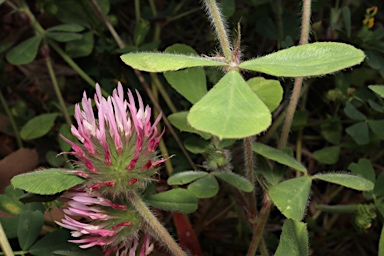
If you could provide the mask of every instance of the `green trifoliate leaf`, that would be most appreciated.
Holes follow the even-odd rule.
[[[130,66],[135,69],[150,72],[157,72],[174,71],[186,68],[194,67],[213,66],[226,66],[227,64],[223,62],[216,61],[211,59],[190,55],[173,54],[163,53],[144,52],[142,53],[130,53],[122,55],[121,58],[124,63]]]
[[[374,183],[362,177],[344,173],[328,173],[326,174],[317,174],[313,176],[312,175],[313,179],[317,179],[337,184],[350,188],[361,191],[371,191],[374,187]]]
[[[19,216],[19,218],[18,229],[17,234],[20,247],[25,251],[28,250],[38,237],[40,233],[44,223],[44,215],[42,212],[38,211],[27,211],[23,213]]]
[[[171,176],[167,181],[168,185],[182,185],[187,184],[205,176],[209,175],[209,173],[201,171],[184,171]]]
[[[288,218],[298,221],[302,220],[304,216],[309,196],[309,191],[312,183],[312,179],[307,176],[287,180],[272,187],[267,191],[271,199],[278,209]]]
[[[197,198],[189,191],[185,189],[178,188],[167,191],[147,196],[144,199],[145,202],[154,207],[165,210],[170,211],[175,211],[187,214],[195,211],[198,207],[197,202]]]
[[[277,80],[266,79],[262,77],[256,77],[248,80],[247,82],[251,88],[256,94],[264,103],[269,109],[272,112],[278,107],[282,99],[283,93],[283,89],[281,86],[279,81]]]
[[[296,46],[273,53],[260,58],[258,58],[244,62],[239,65],[240,68],[264,73],[275,76],[290,77],[296,77],[317,76],[335,72],[355,65],[361,63],[365,57],[364,52],[348,44],[331,42],[318,42],[316,43]]]
[[[257,134],[267,129],[271,123],[271,115],[269,110],[265,105],[250,88],[239,73],[235,71],[229,71],[203,98],[192,107],[187,118],[191,126],[195,129],[216,135],[221,139],[226,138],[241,138]]]
[[[273,160],[281,164],[285,165],[302,172],[307,173],[307,171],[305,167],[299,162],[291,156],[287,154],[282,151],[268,146],[260,143],[254,142],[253,145],[253,151],[265,157],[266,158]]]
[[[35,58],[37,54],[40,43],[42,39],[39,35],[36,35],[19,44],[10,50],[6,55],[6,57],[7,61],[14,65],[19,65],[26,64],[33,61]]]
[[[246,179],[245,178],[234,173],[224,172],[212,172],[213,175],[235,187],[245,192],[249,192],[253,191],[254,187],[252,183],[251,183]]]
[[[205,73],[203,67],[195,67],[184,70],[169,72],[164,73],[164,76],[170,85],[179,93],[183,96],[190,102],[193,104],[200,100],[207,92],[206,79]],[[191,56],[195,55],[198,56],[196,52],[190,47],[186,45],[180,44],[176,44],[169,47],[165,50],[166,53],[181,54],[190,54]]]
[[[307,227],[305,223],[289,219],[285,221],[282,230],[282,232],[277,250],[274,256],[308,256],[308,234]]]
[[[192,193],[198,198],[209,198],[214,196],[218,193],[219,189],[219,185],[215,177],[211,175],[208,175],[195,181],[188,186],[188,190]]]
[[[75,174],[59,169],[47,169],[43,170],[37,171],[21,174],[16,176],[11,179],[11,184],[16,188],[22,189],[28,192],[44,195],[50,195],[58,193],[66,190],[80,184],[84,182],[84,180]]]

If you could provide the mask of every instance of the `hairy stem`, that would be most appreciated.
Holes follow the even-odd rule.
[[[302,76],[295,79],[294,86],[289,104],[287,109],[285,121],[283,127],[282,132],[278,146],[280,149],[285,147],[287,143],[289,133],[294,115],[301,92],[301,89],[303,80]],[[303,45],[308,43],[309,34],[310,26],[311,4],[311,0],[303,0],[302,23],[300,43],[298,44]]]
[[[204,1],[206,8],[207,12],[212,24],[213,25],[216,32],[225,58],[229,61],[230,61],[232,56],[231,49],[232,49],[229,40],[227,33],[226,26],[220,10],[215,0],[206,0]]]
[[[158,235],[154,237],[162,238],[157,241],[163,244],[176,256],[185,256],[187,255],[175,241],[164,227],[153,214],[147,206],[142,200],[140,196],[134,191],[131,192],[130,200],[133,205],[140,214],[145,220],[146,222],[153,230],[157,234]]]
[[[1,220],[0,223],[0,246],[2,250],[6,256],[14,256],[14,254],[7,238],[1,223]]]
[[[258,218],[256,226],[254,229],[254,233],[252,238],[251,241],[250,246],[247,253],[247,256],[254,256],[257,251],[259,245],[261,240],[262,240],[264,228],[268,220],[270,211],[271,210],[272,202],[267,194],[265,192],[263,205]]]

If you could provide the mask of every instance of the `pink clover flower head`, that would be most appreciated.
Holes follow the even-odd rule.
[[[95,246],[100,246],[104,251],[105,255],[136,255],[136,251],[140,251],[140,256],[149,255],[153,249],[153,245],[150,241],[150,235],[145,231],[143,231],[144,235],[142,241],[142,245],[139,247],[139,234],[142,229],[144,221],[133,207],[129,205],[117,204],[108,199],[102,197],[96,192],[87,192],[81,189],[76,188],[72,188],[62,195],[59,200],[67,203],[63,210],[65,214],[61,222],[55,222],[59,225],[72,231],[71,236],[76,239],[69,240],[69,242],[80,244],[80,248],[89,248]]]
[[[138,107],[132,92],[128,90],[127,96],[128,101],[124,99],[124,93],[122,85],[118,82],[118,86],[113,92],[111,97],[103,98],[100,87],[97,83],[94,100],[97,111],[93,111],[92,102],[85,92],[81,103],[75,105],[75,118],[77,125],[72,125],[71,132],[80,142],[73,142],[61,136],[64,140],[72,146],[73,152],[68,153],[77,157],[79,166],[82,170],[82,175],[87,177],[85,186],[93,190],[98,189],[103,196],[107,194],[116,197],[123,195],[127,196],[130,190],[144,189],[152,179],[153,175],[157,173],[158,166],[167,159],[159,159],[156,154],[157,147],[164,132],[159,132],[156,126],[161,118],[161,113],[152,124],[151,119],[151,108],[144,105],[141,95],[136,91]]]

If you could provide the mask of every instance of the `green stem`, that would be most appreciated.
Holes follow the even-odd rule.
[[[254,225],[254,231],[249,248],[248,249],[247,256],[254,256],[257,251],[259,245],[261,240],[262,240],[264,228],[268,220],[270,211],[271,210],[272,202],[266,193],[264,196],[264,201],[263,206],[260,212],[258,220],[256,225]]]
[[[70,66],[90,85],[94,88],[95,88],[96,84],[96,82],[85,73],[69,56],[53,41],[52,40],[48,40],[49,46],[51,46],[67,63]],[[106,97],[110,95],[106,92],[106,91],[101,88],[102,94]]]
[[[7,238],[1,223],[1,220],[0,222],[0,246],[2,250],[6,256],[14,256],[13,250],[12,249]]]
[[[222,49],[224,56],[227,60],[227,61],[231,61],[232,53],[232,48],[229,42],[225,23],[219,8],[215,0],[205,0],[204,3],[205,3],[207,12],[212,24],[214,27]]]
[[[170,109],[172,113],[176,113],[177,111],[177,110],[169,96],[165,90],[156,73],[150,73],[151,78],[156,86],[167,105]]]
[[[173,255],[178,256],[185,256],[187,255],[175,241],[164,227],[153,214],[147,206],[142,200],[140,196],[134,191],[131,192],[130,200],[133,205],[136,209],[141,215],[149,226],[152,228],[156,235],[155,237],[160,238],[158,241],[166,246],[171,251]]]
[[[136,22],[139,22],[141,18],[140,5],[140,0],[135,0],[135,4],[134,2],[135,8],[135,14]]]
[[[185,12],[181,13],[171,17],[171,18],[168,19],[168,23],[175,21],[183,17],[193,13],[200,10],[202,8],[197,8],[199,7],[195,8],[194,8]]]
[[[23,148],[23,144],[21,139],[20,134],[17,128],[16,123],[11,112],[3,95],[0,89],[0,101],[5,111],[5,112],[9,119],[15,136],[17,143],[19,148]]]
[[[276,0],[273,2],[270,3],[274,3],[274,6],[272,6],[273,11],[274,9],[275,14],[277,27],[278,35],[278,49],[281,49],[282,42],[284,38],[283,29],[283,19],[282,21],[283,10],[282,1],[280,0]]]
[[[157,16],[157,11],[155,3],[153,0],[149,0],[149,3],[151,11],[154,16]]]
[[[335,213],[339,213],[343,214],[348,213],[348,214],[355,213],[358,209],[358,205],[328,205],[318,204],[317,206],[316,204],[316,209],[323,211],[321,212]]]
[[[289,104],[287,109],[286,116],[281,135],[278,147],[281,149],[285,147],[287,143],[289,132],[291,128],[292,122],[297,105],[298,101],[300,97],[303,78],[299,77],[295,79],[294,86]],[[299,45],[307,44],[309,35],[310,24],[311,6],[311,0],[303,0],[302,24],[301,34],[300,41]]]
[[[262,236],[260,243],[259,249],[262,256],[269,256],[269,253],[264,239],[263,238]]]
[[[48,70],[53,86],[56,96],[58,99],[61,110],[68,126],[69,127],[71,127],[71,119],[69,115],[61,92],[56,78],[52,64],[51,59],[48,54],[47,55],[45,58],[46,63]],[[46,45],[45,46],[48,50],[48,46]]]

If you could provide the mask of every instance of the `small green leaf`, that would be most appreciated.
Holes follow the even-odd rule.
[[[312,175],[313,179],[317,179],[337,184],[350,188],[361,191],[371,191],[374,187],[374,183],[362,177],[344,173],[328,173],[326,174],[317,174],[313,176]]]
[[[29,250],[29,251],[32,255],[41,256],[51,256],[55,250],[66,249],[68,248],[68,244],[67,240],[71,239],[70,233],[68,230],[64,229],[59,229],[45,235],[42,239],[41,239],[34,244]]]
[[[267,129],[271,123],[271,115],[269,110],[265,105],[250,88],[239,73],[235,71],[229,71],[203,98],[192,107],[187,118],[192,127],[198,130],[210,133],[217,136],[221,139],[226,138],[241,138],[257,134]]]
[[[368,143],[369,143],[369,133],[368,126],[366,122],[359,122],[347,128],[346,127],[346,131],[353,139],[358,145],[364,145]]]
[[[189,191],[185,189],[177,188],[168,191],[155,194],[147,196],[144,199],[145,202],[152,206],[163,210],[170,211],[174,211],[183,213],[188,214],[196,211],[198,207],[197,202],[197,198]]]
[[[334,144],[338,144],[340,142],[342,133],[342,126],[340,120],[336,119],[338,120],[332,120],[329,122],[325,121],[321,126],[321,133],[324,138],[328,141]]]
[[[257,167],[255,171],[256,175],[264,177],[271,185],[277,185],[281,180],[285,173],[288,168],[288,167],[284,166],[280,164],[274,164],[274,168],[272,169],[267,161],[265,157],[264,157],[259,154],[257,154]]]
[[[207,58],[200,57],[189,55],[174,54],[162,53],[145,52],[141,53],[131,53],[125,54],[121,56],[122,61],[133,68],[149,72],[157,72],[174,71],[186,68],[194,67],[213,66],[226,66],[226,63],[217,61]]]
[[[50,150],[48,152],[47,150],[45,157],[48,163],[53,167],[59,167],[65,163],[66,161],[65,157],[62,155],[58,155],[58,153],[54,151]]]
[[[52,113],[48,114],[43,114],[35,117],[28,121],[22,128],[20,132],[22,139],[27,140],[35,139],[43,136],[47,134],[50,130],[53,125],[56,118],[58,114],[56,113]]]
[[[383,187],[384,181],[384,172],[380,174],[377,178],[375,182],[375,186],[373,191],[376,196],[379,197],[384,197],[384,185]]]
[[[9,214],[16,216],[20,214],[23,210],[23,204],[19,201],[19,197],[20,197],[24,194],[22,190],[16,189],[11,186],[8,186],[5,191],[5,194],[0,194],[0,210]]]
[[[307,171],[305,167],[299,162],[291,156],[287,154],[282,151],[268,146],[260,143],[254,142],[253,145],[253,151],[267,158],[275,161],[281,164],[285,165],[302,172],[307,174]]]
[[[384,255],[384,227],[383,225],[380,236],[379,243],[378,255],[380,256]]]
[[[20,247],[25,251],[28,250],[38,237],[43,226],[44,222],[44,215],[42,212],[38,211],[26,211],[19,216],[19,220],[17,234]]]
[[[223,0],[220,5],[222,10],[223,16],[227,19],[233,15],[235,11],[236,7],[235,2],[235,0]]]
[[[80,40],[82,37],[82,35],[77,33],[67,32],[57,32],[51,31],[53,32],[48,32],[46,33],[47,37],[48,37],[55,40],[59,42],[67,42],[75,40]]]
[[[356,175],[359,175],[371,181],[371,182],[375,182],[375,171],[370,160],[365,158],[360,158],[362,159],[359,159],[358,163],[352,163],[348,166],[348,170],[349,170]]]
[[[375,134],[382,140],[384,140],[384,120],[369,120],[368,123],[368,125],[373,132]]]
[[[272,112],[277,108],[282,100],[283,93],[283,89],[279,81],[278,80],[266,79],[262,77],[256,77],[248,80],[247,82],[251,88],[269,109]]]
[[[315,151],[313,154],[316,160],[320,162],[320,163],[327,164],[329,165],[334,164],[338,161],[340,152],[340,147],[338,146],[333,146],[331,147],[326,147],[322,149]]]
[[[58,193],[66,190],[72,187],[80,184],[84,182],[84,180],[75,174],[59,169],[47,169],[43,170],[37,171],[21,174],[16,176],[11,179],[11,184],[15,187],[32,193],[44,195],[50,195]]]
[[[195,136],[190,136],[192,137],[189,137],[185,140],[183,142],[184,147],[190,152],[194,153],[195,154],[201,154],[207,151],[208,148],[210,144],[209,141],[204,140]]]
[[[183,171],[185,172],[180,172],[173,175],[168,179],[168,185],[182,185],[190,183],[200,178],[207,176],[209,173],[201,171]]]
[[[26,64],[32,62],[35,58],[37,54],[40,43],[42,39],[39,35],[35,35],[35,36],[30,38],[14,47],[6,54],[6,57],[7,61],[14,65],[21,65]]]
[[[66,52],[69,56],[73,58],[84,57],[89,55],[92,53],[94,44],[94,39],[93,34],[92,32],[89,32],[82,34],[82,38],[78,40],[74,40],[67,43],[66,44],[65,48]]]
[[[276,252],[273,256],[305,256],[309,255],[308,248],[308,235],[307,226],[305,223],[289,219],[285,221],[283,226],[279,244]]]
[[[353,106],[351,102],[347,102],[346,105],[346,107],[344,109],[345,114],[350,118],[354,120],[360,121],[364,121],[366,118],[366,116],[359,111]]]
[[[64,24],[56,26],[47,29],[46,31],[55,31],[72,32],[80,32],[84,30],[84,27],[77,24]]]
[[[267,191],[271,199],[278,209],[288,218],[298,221],[302,220],[304,216],[308,203],[309,193],[312,181],[308,176],[303,176],[301,177],[287,180],[280,183],[272,187]]]
[[[205,73],[203,68],[199,67],[195,67],[184,70],[171,72],[165,72],[164,76],[169,84],[179,93],[183,96],[189,101],[193,104],[197,102],[207,93],[206,78]],[[185,54],[198,55],[191,47],[181,44],[177,44],[169,47],[165,50],[166,53],[181,54]]]
[[[368,102],[369,106],[374,110],[381,113],[384,113],[384,107],[373,101],[374,100],[369,99]]]
[[[16,238],[17,236],[18,224],[19,220],[18,217],[0,217],[0,222],[8,239]]]
[[[188,190],[198,198],[209,198],[214,196],[218,193],[219,189],[219,185],[215,177],[211,175],[207,175],[207,176],[201,178],[195,181],[188,186]]]
[[[317,76],[335,72],[349,67],[358,64],[363,61],[365,57],[364,52],[350,45],[333,42],[317,42],[310,44],[296,46],[273,53],[260,58],[258,58],[241,63],[239,67],[243,69],[266,73],[267,74],[280,77],[296,77]]]
[[[368,85],[369,89],[370,89],[383,98],[384,98],[384,86],[382,85],[370,85],[369,87]]]
[[[245,192],[252,192],[254,188],[253,184],[243,177],[234,173],[224,172],[212,172],[212,174],[224,181],[237,188]]]
[[[172,125],[173,125],[181,131],[192,133],[195,133],[199,135],[203,138],[207,140],[207,139],[211,138],[211,135],[204,132],[199,131],[193,128],[187,121],[187,117],[189,113],[188,111],[182,111],[184,112],[179,112],[169,115],[168,118]]]

